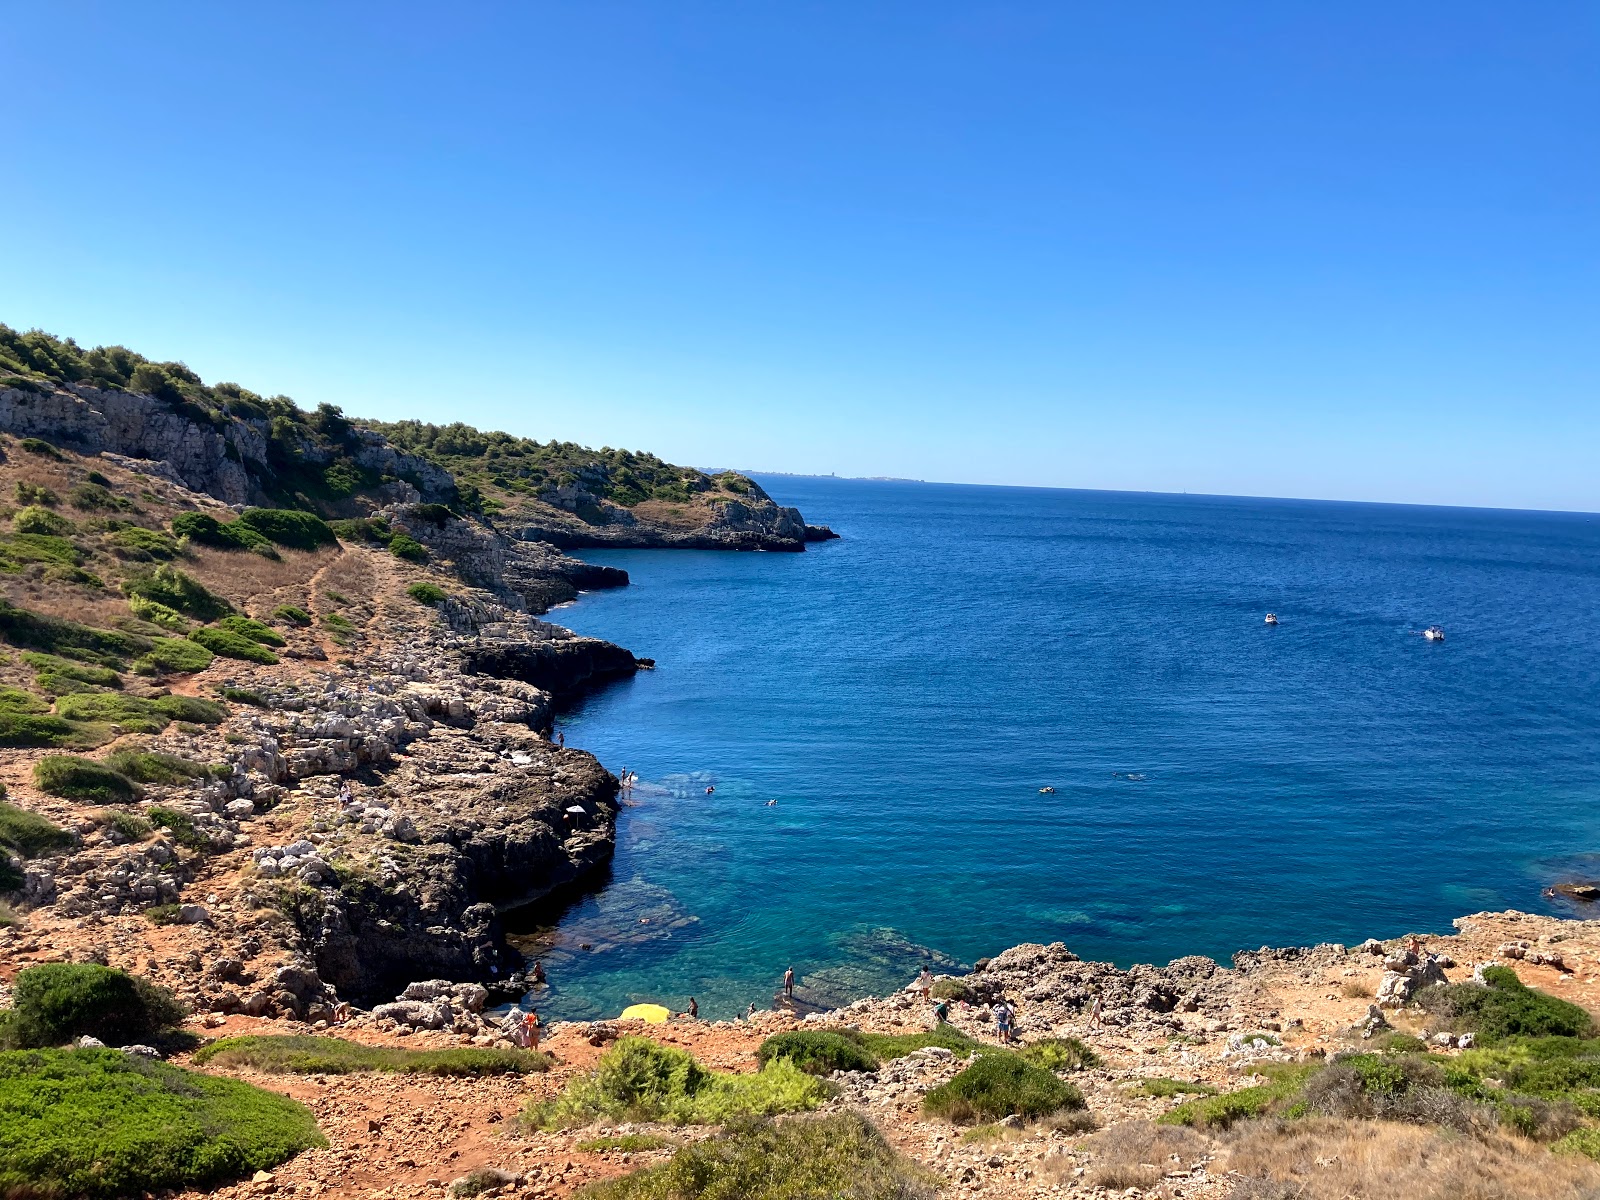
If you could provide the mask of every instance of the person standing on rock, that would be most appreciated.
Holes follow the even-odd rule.
[[[1009,1044],[1012,1040],[1011,1028],[1013,1011],[1003,997],[993,1005],[992,1014],[996,1025],[997,1035],[1002,1044]]]
[[[565,742],[565,738],[564,731],[561,731],[556,734],[558,748],[564,748]]]
[[[794,994],[795,978],[793,967],[791,966],[786,969],[783,982],[784,995],[786,999],[792,999]]]
[[[546,984],[547,980],[545,970],[542,964],[542,960],[536,959],[533,965],[531,978],[534,986],[542,986]]]
[[[524,1018],[523,1024],[528,1044],[531,1049],[537,1051],[540,1044],[541,1021],[536,1011],[531,1006]]]
[[[1090,1030],[1097,1030],[1102,1028],[1103,1003],[1103,996],[1096,990],[1091,1005],[1088,1026]]]
[[[933,977],[928,967],[924,966],[916,980],[915,987],[923,1000],[929,999]]]

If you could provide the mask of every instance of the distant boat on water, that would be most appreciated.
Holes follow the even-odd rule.
[[[1422,635],[1426,640],[1442,642],[1445,638],[1444,632],[1440,626],[1436,625],[1432,625],[1422,631]]]
[[[1264,623],[1268,625],[1277,625],[1279,620],[1276,614],[1272,612],[1268,612],[1265,616]]]

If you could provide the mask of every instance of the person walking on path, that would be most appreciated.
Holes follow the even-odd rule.
[[[1103,996],[1097,991],[1094,996],[1091,1006],[1089,1018],[1089,1030],[1098,1030],[1102,1028],[1103,1003]]]
[[[530,1008],[524,1018],[524,1027],[528,1043],[531,1049],[536,1051],[539,1049],[541,1024],[536,1010]]]
[[[794,994],[795,978],[793,967],[791,966],[786,969],[783,980],[783,985],[784,995],[786,999],[792,999]]]
[[[933,977],[928,967],[924,966],[916,981],[915,985],[922,999],[927,1000],[930,995],[931,987],[933,983]]]
[[[998,1037],[1002,1044],[1009,1044],[1011,1040],[1011,1032],[1012,1010],[1007,1002],[1002,998],[994,1003],[991,1011],[996,1027]]]

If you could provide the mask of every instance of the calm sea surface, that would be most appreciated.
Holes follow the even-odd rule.
[[[1489,908],[1548,909],[1543,884],[1594,869],[1600,842],[1600,517],[1250,499],[770,478],[770,493],[845,536],[804,553],[593,552],[584,557],[628,569],[633,587],[587,595],[553,619],[659,660],[659,669],[593,695],[562,720],[569,741],[642,778],[621,818],[613,878],[601,892],[541,917],[553,991],[542,1006],[549,1017],[596,1017],[644,999],[682,1007],[692,993],[711,1017],[766,1004],[790,963],[812,999],[828,1004],[908,981],[924,953],[962,964],[1022,941],[1062,941],[1085,958],[1163,962],[1176,955],[1448,929],[1453,916]],[[1446,628],[1443,645],[1417,636],[1431,622]]]

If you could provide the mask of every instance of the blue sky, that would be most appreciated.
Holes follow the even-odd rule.
[[[527,435],[642,448],[697,465],[964,481],[1600,510],[1600,9],[1593,4],[696,3],[192,5],[0,1],[0,57],[8,70],[0,320],[184,360],[204,375],[380,418],[460,419]]]

